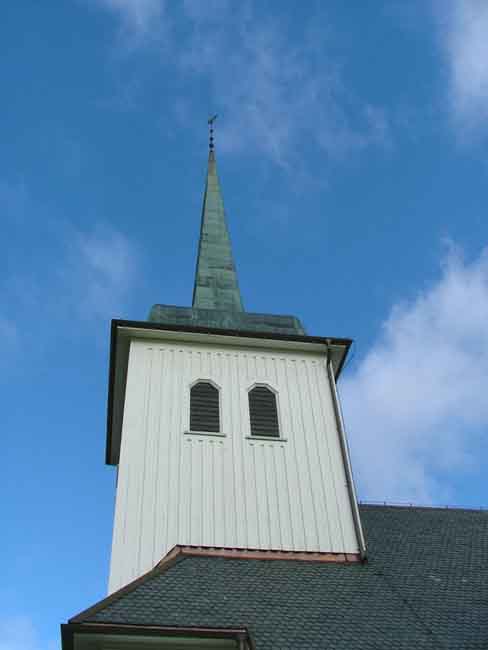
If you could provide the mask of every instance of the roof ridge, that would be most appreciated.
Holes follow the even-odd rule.
[[[481,506],[477,507],[473,506],[429,504],[417,504],[409,502],[398,502],[376,501],[367,501],[359,500],[358,505],[361,507],[384,507],[404,509],[414,509],[419,510],[423,509],[428,510],[436,510],[449,511],[453,510],[471,512],[488,512],[488,506]]]

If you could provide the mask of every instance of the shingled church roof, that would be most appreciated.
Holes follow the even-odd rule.
[[[72,620],[77,623],[99,623],[185,627],[246,628],[257,650],[413,650],[480,650],[488,648],[488,513],[474,510],[362,505],[361,516],[368,542],[368,561],[362,564],[334,564],[289,560],[262,560],[183,556],[173,564],[156,570]]]

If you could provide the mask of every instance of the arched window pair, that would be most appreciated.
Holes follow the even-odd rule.
[[[214,433],[220,433],[221,428],[220,415],[220,397],[218,388],[208,381],[199,381],[190,388],[190,430]],[[276,395],[271,389],[263,385],[256,385],[248,393],[251,436],[280,437]]]

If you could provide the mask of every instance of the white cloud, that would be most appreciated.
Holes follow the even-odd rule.
[[[125,235],[107,226],[98,225],[90,232],[79,232],[75,234],[68,249],[65,267],[61,269],[61,274],[64,279],[65,287],[80,314],[86,318],[97,317],[113,317],[122,309],[132,287],[136,271],[136,254],[132,244]]]
[[[11,347],[16,345],[18,341],[18,329],[15,323],[11,320],[0,315],[0,338],[2,341],[4,350],[6,346]]]
[[[350,435],[355,468],[363,498],[428,502],[451,498],[448,476],[474,467],[482,454],[481,430],[488,428],[488,402],[486,398],[488,383],[488,248],[472,263],[465,262],[459,252],[451,249],[444,263],[440,280],[414,300],[394,306],[378,340],[354,372],[342,381],[341,387],[347,427]]]
[[[3,219],[8,218],[17,221],[23,220],[28,203],[28,196],[25,184],[22,182],[12,183],[4,180],[0,180],[0,218]]]
[[[0,179],[0,215],[12,229],[9,238],[10,246],[6,260],[6,271],[0,283],[1,309],[0,314],[0,336],[4,345],[4,353],[0,365],[12,367],[11,358],[32,342],[32,329],[45,325],[49,332],[53,321],[60,322],[67,318],[73,323],[73,314],[87,322],[112,318],[126,311],[137,275],[138,257],[135,246],[124,233],[108,225],[94,223],[88,230],[79,230],[67,221],[44,217],[44,209],[29,192],[23,183],[13,183]],[[34,253],[26,265],[25,251],[30,245]],[[25,226],[20,236],[19,224]]]
[[[53,640],[47,642],[47,645],[42,643],[36,630],[31,620],[25,616],[16,616],[18,617],[5,618],[0,620],[0,650],[52,650],[59,648],[59,644]]]
[[[374,145],[384,145],[389,139],[388,123],[384,112],[359,101],[346,92],[342,84],[339,67],[329,51],[327,18],[323,15],[314,16],[308,27],[301,30],[297,24],[292,28],[278,17],[257,15],[251,4],[243,5],[240,11],[231,5],[226,12],[223,3],[215,20],[191,12],[189,16],[193,21],[192,38],[181,57],[181,66],[206,76],[217,105],[223,108],[224,120],[218,127],[218,146],[228,150],[255,149],[279,164],[292,167],[306,146],[318,147],[331,158],[344,158],[347,154]],[[187,1],[186,6],[195,4]]]
[[[131,45],[134,38],[138,41],[142,38],[148,37],[152,32],[161,26],[161,22],[165,12],[165,0],[97,0],[100,6],[115,13],[120,18],[125,35],[131,39]]]
[[[228,11],[231,7],[230,0],[207,0],[203,2],[200,0],[183,0],[183,7],[186,14],[194,20],[215,22],[215,17],[218,17],[221,12]]]
[[[46,328],[41,338],[46,341],[52,333],[52,322],[61,323],[69,321],[71,325],[69,332],[75,336],[86,330],[86,324],[125,315],[137,275],[138,257],[134,246],[124,234],[108,226],[98,225],[87,231],[78,231],[57,221],[56,238],[49,241],[46,254],[40,261],[36,261],[36,268],[42,268],[42,273],[26,268],[20,268],[5,279],[0,287],[4,304],[8,305],[8,311],[0,315],[0,336],[4,344],[5,353],[0,361],[0,365],[11,366],[11,353],[17,354],[33,343],[33,327],[38,334],[40,328]],[[79,319],[83,321],[83,327],[74,330]],[[32,319],[33,313],[40,317]]]
[[[203,4],[196,0],[185,0],[181,6],[168,5],[164,17],[165,26],[164,37],[167,46],[162,61],[186,81],[186,90],[193,88],[196,93],[203,82],[210,95],[211,106],[195,106],[194,100],[187,99],[188,109],[183,108],[184,99],[174,97],[176,117],[199,110],[220,112],[217,135],[219,150],[235,151],[256,150],[279,165],[291,168],[301,157],[305,147],[319,148],[322,154],[337,159],[372,146],[384,147],[390,143],[389,123],[385,111],[353,96],[343,85],[339,66],[330,52],[328,19],[324,14],[311,14],[308,26],[290,25],[285,12],[272,15],[254,2],[231,3],[226,0],[214,0]],[[151,9],[142,11],[136,0],[102,0],[106,7],[108,2],[124,19],[132,24],[132,31],[145,35],[146,39],[153,42],[160,23],[151,16]],[[178,26],[177,35],[174,29],[171,37],[171,25]],[[133,13],[136,6],[143,14]]]
[[[488,116],[488,3],[484,0],[451,0],[450,2],[438,4],[438,15],[442,28],[443,44],[449,71],[449,97],[452,114],[459,127],[470,130],[486,127]]]

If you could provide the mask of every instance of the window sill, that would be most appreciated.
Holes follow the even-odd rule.
[[[226,437],[226,434],[221,432],[196,431],[191,430],[187,430],[183,432],[186,435],[196,435],[200,436],[205,435],[203,436],[222,437]]]
[[[287,442],[287,439],[285,438],[273,436],[258,436],[254,435],[256,436],[246,436],[245,438],[248,440],[266,441],[281,442]]]

